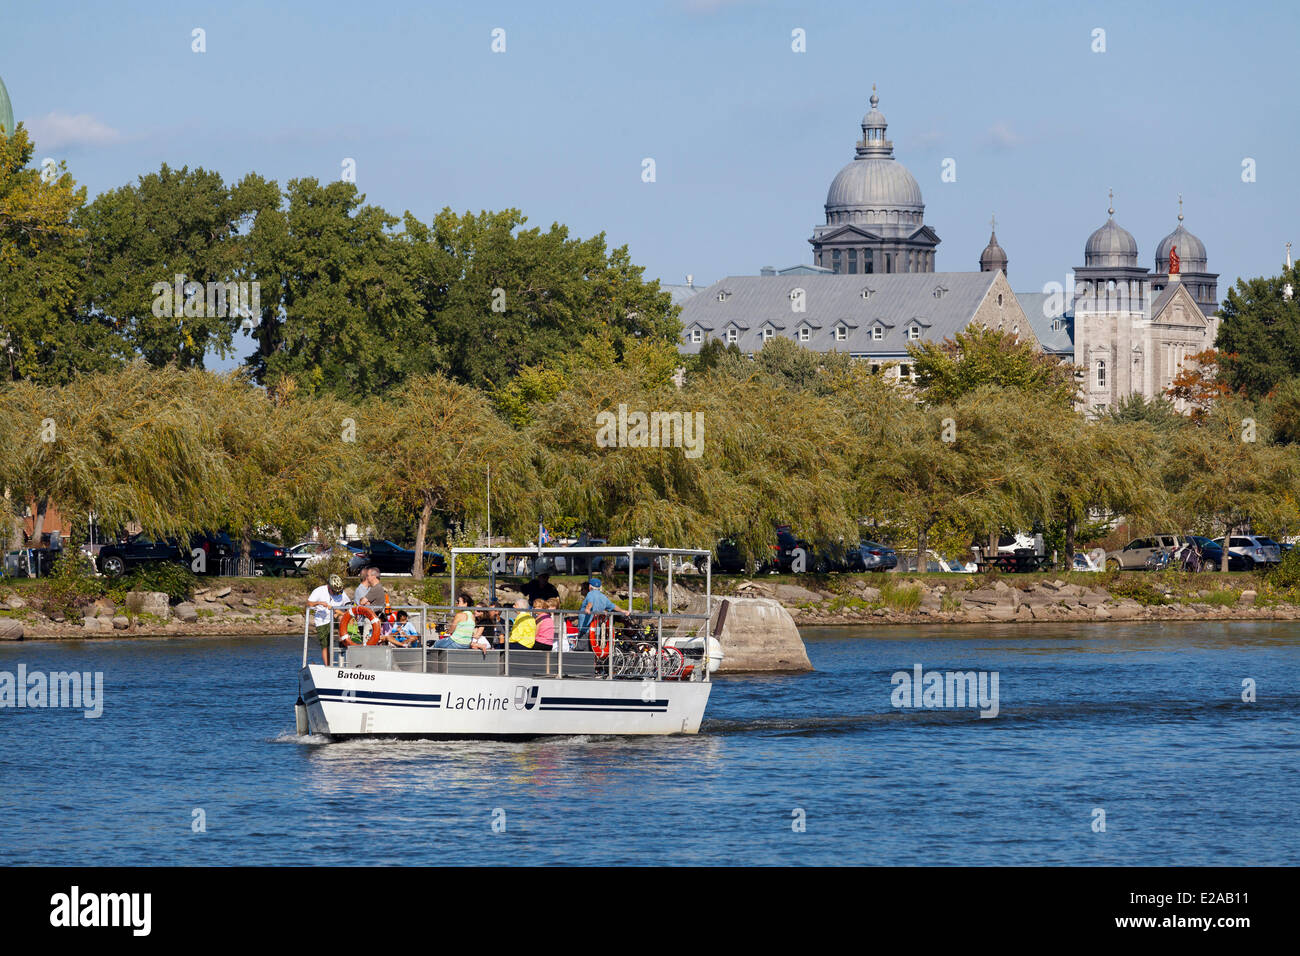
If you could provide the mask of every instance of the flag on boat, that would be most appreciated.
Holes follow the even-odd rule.
[[[543,523],[539,522],[539,528],[538,541],[539,545],[546,545],[550,543],[552,539],[551,535],[545,528]]]

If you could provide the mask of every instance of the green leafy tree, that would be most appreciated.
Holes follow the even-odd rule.
[[[103,193],[78,213],[77,221],[87,234],[86,293],[89,311],[109,321],[130,347],[154,367],[170,363],[186,368],[202,368],[209,349],[224,357],[233,353],[234,336],[244,319],[239,309],[254,306],[251,283],[244,294],[228,283],[249,282],[243,235],[256,211],[248,204],[249,193],[229,188],[217,172],[185,167],[175,170],[164,164],[158,172],[139,177],[137,183]]]
[[[539,513],[548,508],[548,497],[538,483],[529,447],[494,412],[484,393],[441,376],[423,375],[409,380],[392,399],[368,403],[363,421],[358,426],[358,439],[367,460],[374,466],[374,487],[378,497],[397,501],[417,513],[412,576],[422,578],[425,572],[423,558],[431,519],[437,514],[462,527],[487,522],[487,472],[491,466],[493,531],[518,534],[526,532]]]
[[[269,385],[289,375],[308,393],[325,392],[350,399],[378,395],[402,383],[409,375],[436,364],[436,343],[421,317],[411,274],[411,249],[392,232],[399,221],[377,206],[365,205],[354,184],[342,182],[324,184],[308,177],[288,183],[286,209],[269,207],[266,183],[248,183],[246,188],[258,195],[248,201],[260,208],[246,242],[249,271],[261,280],[261,318],[253,334],[258,346],[249,363],[256,381]]]
[[[1017,389],[1039,396],[1043,404],[1071,407],[1077,392],[1074,367],[1038,350],[1032,343],[1018,341],[1015,336],[993,329],[972,327],[941,343],[927,342],[909,345],[909,353],[916,376],[918,394],[924,402],[931,404],[952,403],[983,386]]]
[[[82,298],[85,233],[74,220],[87,195],[84,187],[78,187],[62,163],[52,177],[28,165],[35,149],[21,123],[11,136],[0,136],[0,351],[7,360],[9,380],[28,379],[44,383],[65,383],[80,372],[103,370],[117,365],[123,348],[104,319],[83,308]]]
[[[551,366],[587,335],[606,332],[619,352],[632,339],[676,343],[680,328],[669,293],[658,290],[658,282],[644,282],[642,268],[632,264],[626,246],[608,252],[603,234],[584,240],[570,238],[566,227],[554,223],[548,231],[521,228],[527,219],[517,210],[458,215],[445,208],[427,228],[408,214],[405,233],[415,249],[411,260],[419,270],[414,280],[430,327],[443,350],[445,372],[452,378],[478,387],[500,386],[527,364]]]
[[[1294,290],[1300,288],[1300,266],[1294,266],[1277,276],[1238,280],[1235,287],[1229,291],[1220,308],[1221,323],[1214,346],[1221,354],[1221,369],[1223,380],[1232,391],[1244,391],[1250,398],[1261,398],[1286,378],[1300,375],[1300,300],[1284,296],[1284,287],[1289,283]]]

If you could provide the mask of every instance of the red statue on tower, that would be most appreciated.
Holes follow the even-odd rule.
[[[1180,261],[1175,244],[1170,247],[1169,260],[1169,275],[1180,274]]]

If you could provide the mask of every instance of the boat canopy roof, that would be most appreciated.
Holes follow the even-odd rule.
[[[647,547],[631,545],[620,546],[614,545],[603,546],[582,546],[528,547],[510,546],[488,547],[457,547],[450,549],[453,555],[515,556],[526,557],[590,555],[595,556],[613,554],[621,555],[632,554],[655,557],[660,556],[708,556],[712,553],[706,549],[690,549]]]

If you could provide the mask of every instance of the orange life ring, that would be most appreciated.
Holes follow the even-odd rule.
[[[608,618],[604,615],[593,618],[589,625],[589,643],[598,661],[608,656],[610,642],[600,640],[601,633]]]
[[[378,645],[381,634],[380,617],[372,610],[365,606],[357,606],[350,609],[343,614],[339,622],[339,633],[342,640],[347,640],[347,631],[349,626],[354,618],[364,617],[370,620],[371,624],[370,638],[362,642],[367,645]]]

